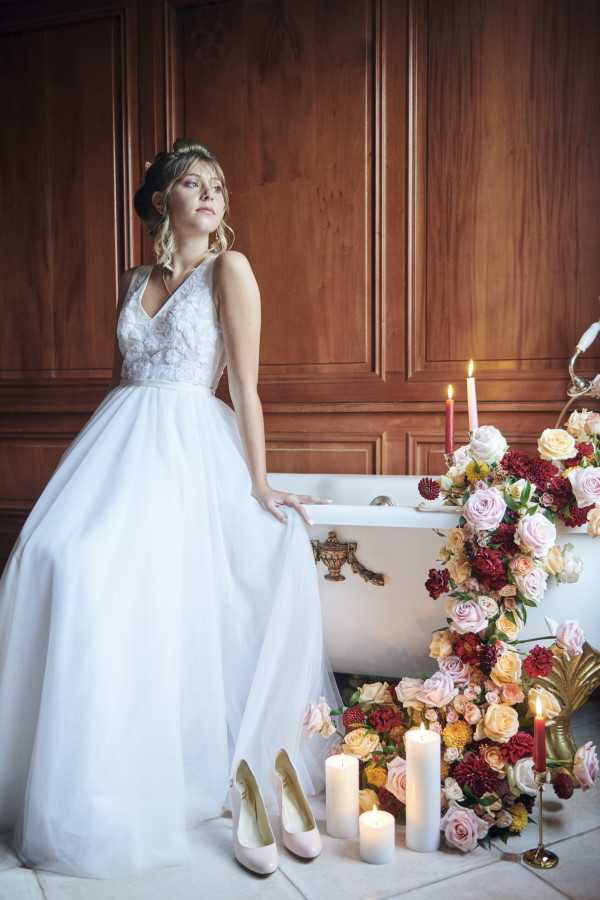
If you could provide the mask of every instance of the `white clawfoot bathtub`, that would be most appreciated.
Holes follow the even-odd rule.
[[[432,529],[449,529],[457,524],[459,513],[447,507],[442,511],[418,511],[417,506],[423,502],[416,488],[421,476],[365,476],[357,475],[272,473],[268,476],[271,487],[333,500],[332,504],[307,504],[307,511],[315,524],[308,528],[309,536],[324,541],[333,529],[339,541],[357,541],[356,558],[367,569],[384,575],[384,586],[368,583],[346,564],[340,569],[346,580],[338,582],[326,580],[327,569],[321,561],[318,565],[326,644],[332,666],[336,672],[395,677],[433,672],[437,666],[428,654],[431,631],[446,625],[443,599],[432,600],[424,587],[429,568],[440,566],[436,559],[444,540]],[[588,536],[585,528],[571,529],[559,526],[558,544],[572,543],[585,568],[578,582],[549,587],[540,607],[528,609],[528,623],[519,638],[548,635],[544,615],[561,621],[567,618],[578,619],[591,646],[600,649],[600,539]],[[388,495],[397,506],[370,506],[370,501],[381,495]]]

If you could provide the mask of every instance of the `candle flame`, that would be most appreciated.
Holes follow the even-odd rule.
[[[474,368],[474,363],[472,359],[469,361],[468,368],[468,377],[472,377],[473,376]]]
[[[543,716],[543,711],[541,701],[539,694],[536,697],[535,710],[536,708],[536,717],[538,718],[542,718]]]
[[[448,399],[452,399],[454,394],[454,389],[452,385],[448,385],[447,391],[447,395]]]

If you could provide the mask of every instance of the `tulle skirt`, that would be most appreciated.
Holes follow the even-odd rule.
[[[207,388],[171,382],[122,382],[107,395],[66,451],[24,524],[0,579],[0,830],[9,831],[13,849],[25,864],[68,874],[101,878],[120,877],[191,860],[189,831],[195,824],[229,810],[229,779],[241,757],[253,766],[269,811],[276,812],[274,758],[279,747],[287,748],[309,797],[324,790],[324,760],[335,738],[306,738],[301,723],[308,703],[323,695],[332,707],[341,703],[324,645],[318,579],[307,530],[300,513],[285,505],[287,523],[281,523],[251,495],[251,483],[235,412]]]

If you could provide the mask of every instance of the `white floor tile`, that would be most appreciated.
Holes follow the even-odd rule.
[[[28,869],[21,867],[0,871],[0,900],[44,900],[43,894],[37,880],[34,872]]]
[[[554,869],[541,871],[536,869],[536,876],[545,883],[561,891],[574,900],[597,900],[600,895],[600,829],[556,844],[551,848],[559,857],[559,863]]]
[[[490,866],[450,878],[414,891],[397,895],[393,900],[400,897],[404,900],[446,900],[450,896],[456,900],[504,900],[508,897],[525,897],[530,900],[560,900],[564,894],[538,879],[536,875],[526,870],[516,862],[499,862]]]

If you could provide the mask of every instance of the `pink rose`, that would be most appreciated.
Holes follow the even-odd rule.
[[[476,696],[480,693],[479,685],[468,685],[464,691],[464,695],[465,699],[470,701],[474,700]]]
[[[577,750],[574,760],[573,772],[583,790],[593,787],[598,775],[599,765],[595,747],[590,740]]]
[[[594,504],[600,504],[600,467],[590,466],[583,468],[576,468],[571,471],[568,476],[570,482],[579,508]]]
[[[438,707],[444,707],[457,695],[458,689],[454,687],[454,683],[451,677],[443,672],[439,671],[424,682],[422,689],[418,692],[418,699],[427,706]]]
[[[424,715],[427,720],[432,722],[438,720],[438,714],[435,709],[431,708],[426,708]]]
[[[555,525],[542,513],[536,512],[531,515],[525,515],[520,519],[515,532],[515,542],[524,549],[530,551],[535,557],[542,558],[546,557],[550,549],[556,542],[557,533]]]
[[[432,731],[436,732],[437,734],[441,734],[442,730],[442,725],[438,722],[434,722],[429,725],[429,730]]]
[[[459,716],[456,711],[453,707],[449,707],[446,712],[446,719],[447,723],[453,723],[459,720]]]
[[[310,703],[306,711],[303,723],[305,729],[308,737],[312,737],[315,733],[320,733],[324,738],[335,732],[335,727],[332,722],[330,716],[331,709],[324,697],[320,697],[317,704]]]
[[[564,620],[558,627],[555,633],[556,642],[568,658],[580,655],[582,652],[585,639],[584,633],[577,620]]]
[[[468,702],[465,708],[464,717],[467,723],[471,725],[475,725],[481,718],[481,712],[478,706],[474,703]]]
[[[439,670],[443,672],[451,677],[455,685],[460,685],[468,683],[469,675],[469,665],[463,662],[458,656],[453,655],[440,659],[438,662]]]
[[[395,687],[395,693],[400,703],[406,708],[415,707],[420,708],[420,702],[418,699],[418,695],[423,686],[423,679],[413,678],[408,676],[401,679]]]
[[[488,824],[476,815],[472,809],[464,808],[452,802],[441,820],[440,825],[448,844],[464,852],[468,852],[478,847],[478,840],[486,836],[489,828]]]
[[[406,803],[406,760],[399,756],[397,756],[387,763],[387,776],[386,789],[396,797],[401,803]]]
[[[452,611],[451,618],[450,630],[463,634],[473,632],[477,633],[487,627],[488,621],[483,611],[478,603],[469,600],[456,603]]]
[[[545,570],[536,567],[526,575],[522,576],[515,576],[515,580],[521,593],[535,604],[538,605],[543,598],[547,585],[548,574]]]
[[[485,699],[488,704],[496,704],[500,702],[500,698],[497,690],[492,690],[485,693]]]
[[[477,530],[493,530],[498,527],[504,516],[506,509],[506,504],[502,495],[496,488],[485,487],[473,492],[464,506],[464,515],[468,522],[472,524]]]

